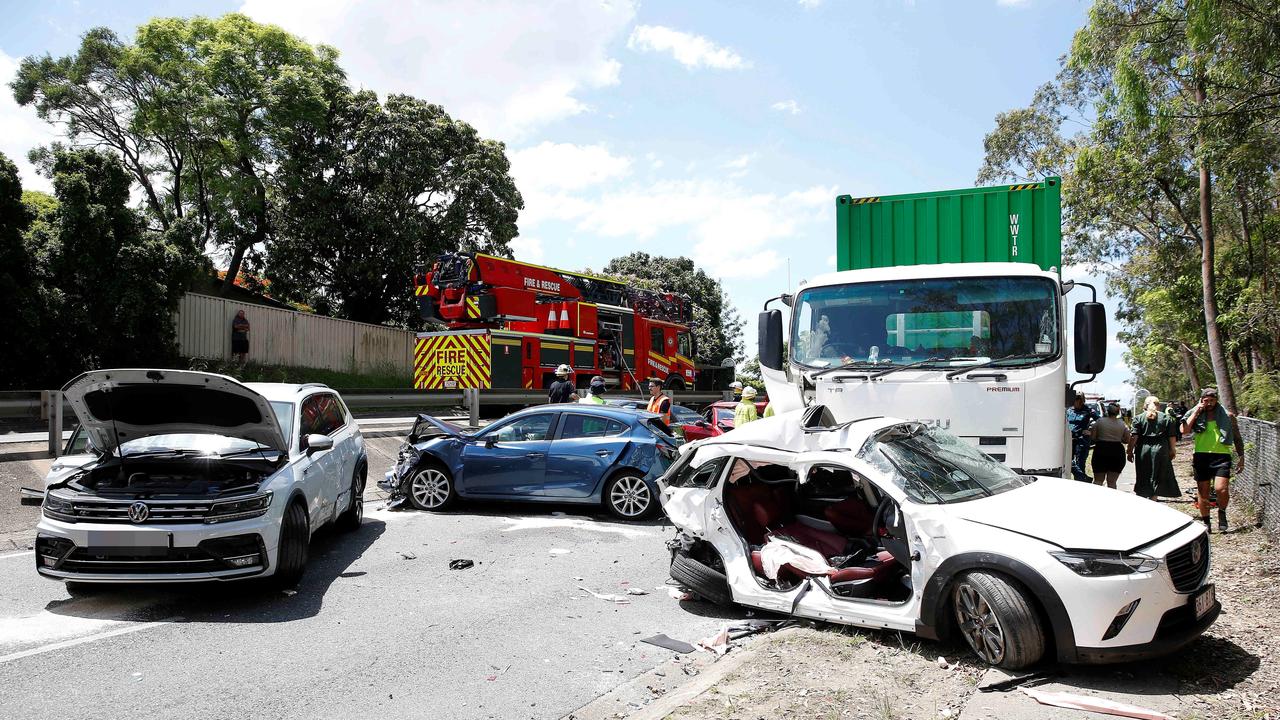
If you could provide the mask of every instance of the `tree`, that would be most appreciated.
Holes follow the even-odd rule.
[[[1097,0],[1086,24],[1076,35],[1059,77],[1038,91],[1030,107],[998,114],[996,127],[986,140],[987,157],[979,176],[982,181],[1057,173],[1063,176],[1064,229],[1068,262],[1100,263],[1122,301],[1121,318],[1137,373],[1146,387],[1196,388],[1202,366],[1212,373],[1227,407],[1235,409],[1233,381],[1274,368],[1280,344],[1280,300],[1271,281],[1267,227],[1276,210],[1280,148],[1280,44],[1273,29],[1280,25],[1280,5],[1270,0]],[[1084,128],[1068,138],[1061,133],[1067,126]]]
[[[256,23],[241,14],[229,14],[219,18],[157,18],[139,27],[135,44],[124,43],[111,31],[101,27],[86,33],[78,53],[55,60],[49,56],[25,58],[11,87],[19,104],[33,104],[41,118],[63,124],[73,146],[108,149],[116,153],[134,181],[139,184],[150,218],[164,231],[187,216],[198,220],[203,238],[230,252],[225,294],[238,274],[245,252],[271,238],[272,172],[283,160],[279,150],[329,117],[329,99],[345,91],[345,78],[330,47],[315,48],[275,26]]]
[[[20,380],[29,376],[34,368],[43,362],[43,329],[38,304],[30,292],[33,281],[31,259],[24,244],[24,236],[31,223],[33,214],[25,205],[17,168],[7,157],[0,153],[0,307],[4,308],[4,335],[14,344],[0,355],[0,387],[17,388]],[[18,344],[25,348],[22,352],[14,351]]]
[[[509,172],[510,168],[502,143],[482,139],[470,125],[450,117],[441,107],[406,95],[390,95],[383,105],[372,92],[362,92],[336,101],[334,114],[320,133],[296,135],[276,176],[278,195],[273,223],[279,230],[266,245],[265,257],[258,259],[276,297],[307,303],[320,312],[362,322],[412,324],[417,317],[410,279],[414,270],[445,251],[479,251],[506,255],[508,242],[517,234],[516,219],[524,203]]]
[[[744,324],[719,282],[694,265],[690,258],[654,256],[638,251],[609,261],[604,270],[605,274],[616,276],[642,287],[680,293],[689,296],[693,305],[694,334],[697,345],[696,358],[700,363],[719,366],[725,358],[740,359],[743,355],[742,333]]]
[[[40,304],[45,331],[40,339],[48,345],[39,366],[20,385],[58,387],[77,373],[95,367],[164,365],[177,359],[172,316],[179,300],[193,279],[209,270],[199,244],[200,228],[192,221],[177,221],[164,231],[148,230],[139,214],[128,207],[131,180],[117,159],[102,152],[57,150],[51,166],[57,204],[43,203],[42,217],[32,224],[25,243],[33,266],[32,281],[28,294]]]

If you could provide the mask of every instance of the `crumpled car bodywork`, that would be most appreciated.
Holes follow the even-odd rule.
[[[378,484],[391,493],[390,505],[394,507],[408,502],[423,509],[437,509],[432,502],[413,502],[413,482],[428,466],[444,474],[435,481],[448,485],[447,496],[441,496],[441,505],[453,497],[478,499],[610,505],[607,493],[623,473],[634,480],[625,490],[634,502],[645,502],[643,510],[632,508],[637,518],[656,508],[657,479],[677,455],[677,442],[652,413],[602,406],[574,405],[549,405],[522,410],[477,431],[464,430],[429,415],[420,415],[399,454],[396,465]]]
[[[1197,637],[1216,617],[1220,609],[1208,580],[1208,548],[1203,529],[1181,513],[1134,496],[1059,478],[1020,476],[942,430],[890,418],[872,418],[841,425],[814,419],[821,414],[797,410],[682,447],[681,457],[660,480],[663,510],[680,532],[672,543],[672,576],[704,596],[797,616],[868,627],[912,631],[929,638],[960,634],[987,663],[1013,668],[1029,665],[1050,649],[1064,662],[1123,661],[1169,653]]]

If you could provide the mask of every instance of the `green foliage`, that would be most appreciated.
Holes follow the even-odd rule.
[[[308,304],[322,313],[364,322],[412,325],[418,322],[410,278],[415,267],[446,251],[463,250],[507,254],[507,243],[517,234],[516,219],[523,202],[510,174],[503,144],[482,139],[470,125],[450,117],[441,107],[404,95],[390,95],[382,105],[373,93],[363,92],[340,100],[324,134],[297,137],[276,176],[278,198],[275,224],[280,230],[267,245],[265,257],[254,260],[263,267],[275,296]]]
[[[25,246],[24,236],[36,214],[25,203],[16,166],[0,152],[0,307],[4,308],[5,335],[11,344],[10,349],[0,353],[0,387],[12,387],[16,379],[27,376],[42,359],[43,326],[38,299],[30,293],[33,277],[31,258]],[[20,346],[25,347],[25,352],[16,352],[11,349]]]
[[[1273,373],[1280,358],[1280,290],[1275,271],[1280,237],[1280,73],[1280,5],[1271,0],[1095,0],[1087,23],[1077,31],[1058,77],[1038,91],[1030,106],[999,114],[987,141],[981,181],[1062,175],[1067,263],[1092,263],[1107,273],[1109,290],[1122,301],[1118,315],[1136,383],[1162,395],[1188,394],[1195,380],[1222,386],[1227,404],[1232,380],[1263,388],[1266,380],[1249,381],[1251,374]],[[1257,389],[1240,408],[1262,407]],[[1202,281],[1201,256],[1207,256],[1209,283]],[[1212,205],[1201,208],[1201,191],[1208,195]]]
[[[718,366],[727,358],[740,359],[743,354],[742,331],[744,324],[719,282],[697,267],[690,258],[654,256],[638,251],[610,261],[604,269],[604,274],[618,277],[640,287],[679,293],[689,296],[692,300],[696,358],[699,363]]]
[[[32,193],[28,212],[33,218],[23,240],[23,259],[30,267],[30,281],[22,295],[38,307],[38,332],[23,340],[27,350],[21,356],[28,365],[3,379],[10,388],[59,387],[77,373],[94,367],[154,365],[176,358],[172,315],[184,290],[195,277],[209,269],[201,250],[198,229],[192,222],[178,221],[165,231],[147,230],[140,216],[128,207],[131,180],[116,159],[102,152],[60,150],[54,154],[51,165],[57,201]]]
[[[1280,422],[1280,370],[1269,372],[1255,372],[1248,375],[1243,379],[1241,394],[1241,407],[1249,416],[1273,422]]]

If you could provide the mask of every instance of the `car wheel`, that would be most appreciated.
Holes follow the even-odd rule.
[[[640,474],[632,471],[624,471],[611,478],[604,488],[604,505],[613,517],[625,520],[636,520],[644,518],[651,513],[655,505],[653,493]]]
[[[293,501],[286,509],[278,542],[276,571],[271,578],[271,584],[278,589],[291,589],[297,586],[304,572],[309,550],[310,535],[307,514],[301,502]]]
[[[671,577],[709,602],[722,605],[733,604],[726,574],[692,557],[685,550],[678,550],[673,556],[670,568]]]
[[[961,634],[974,652],[986,663],[1006,669],[1020,669],[1035,663],[1042,657],[1045,647],[1045,635],[1040,618],[1024,590],[1000,575],[986,572],[970,572],[958,579],[952,594],[955,617]]]
[[[350,507],[339,516],[337,524],[337,529],[343,532],[351,532],[359,529],[363,518],[363,493],[365,488],[367,471],[364,465],[360,465],[354,470],[350,485],[352,501]]]
[[[414,470],[408,482],[407,495],[410,502],[417,509],[429,511],[439,511],[449,506],[455,498],[456,494],[451,477],[442,467],[433,463],[425,463]]]

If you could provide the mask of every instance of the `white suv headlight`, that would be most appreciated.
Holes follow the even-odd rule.
[[[214,503],[205,519],[205,523],[214,523],[245,519],[259,516],[265,514],[270,506],[273,496],[273,492],[268,492],[245,499]]]
[[[1098,552],[1090,551],[1051,551],[1050,554],[1079,575],[1087,577],[1099,577],[1151,572],[1160,566],[1160,560],[1139,553]]]

